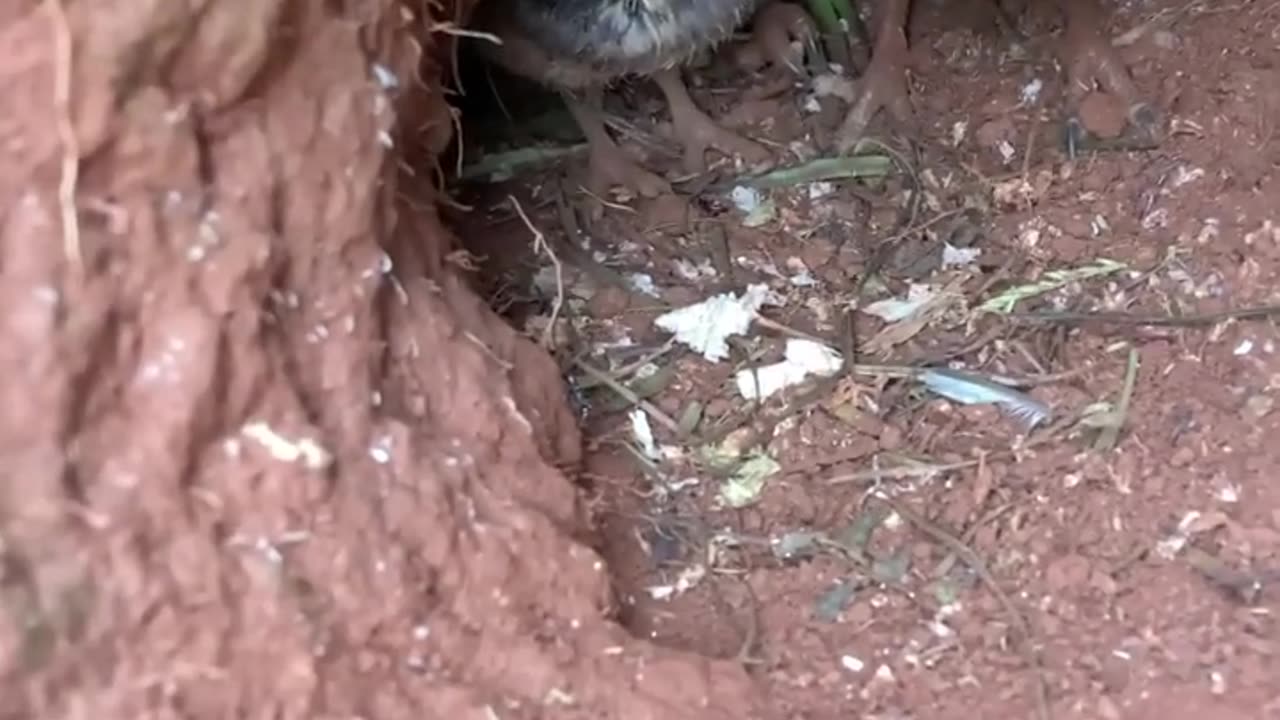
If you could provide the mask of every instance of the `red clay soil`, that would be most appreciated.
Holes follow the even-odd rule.
[[[1070,308],[1184,316],[1280,303],[1280,2],[1111,1],[1106,29],[1141,89],[1168,114],[1171,135],[1148,152],[1089,152],[1070,162],[1061,145],[1063,75],[1054,55],[1061,20],[1049,1],[1019,19],[1020,50],[963,0],[913,3],[911,95],[921,124],[915,143],[925,191],[918,226],[899,225],[907,200],[896,180],[875,191],[830,187],[816,203],[807,187],[774,190],[775,220],[752,228],[715,192],[686,204],[665,198],[610,209],[578,233],[559,217],[552,176],[468,194],[480,256],[529,245],[529,229],[510,207],[508,191],[520,198],[540,232],[582,242],[618,277],[648,276],[660,298],[581,270],[566,270],[567,312],[598,367],[635,367],[652,356],[670,379],[648,400],[674,419],[698,403],[704,417],[693,440],[653,423],[656,438],[693,456],[724,422],[763,447],[782,466],[750,508],[727,510],[716,502],[719,475],[673,453],[654,473],[617,446],[631,440],[630,422],[610,391],[594,394],[585,475],[599,487],[604,546],[629,628],[667,646],[746,660],[780,716],[798,720],[959,720],[1045,717],[1057,720],[1259,720],[1280,717],[1280,411],[1280,326],[1272,318],[1187,327],[1090,323],[1052,328],[942,325],[893,350],[892,362],[958,355],[964,367],[1044,379],[1031,391],[1067,419],[1121,392],[1131,351],[1139,361],[1124,429],[1110,450],[1095,451],[1093,432],[1071,432],[1010,455],[1011,427],[993,408],[961,406],[866,379],[816,393],[809,387],[749,411],[733,391],[732,368],[781,359],[782,337],[755,327],[752,348],[719,365],[679,349],[668,355],[651,320],[664,310],[709,297],[731,272],[733,288],[764,282],[788,301],[770,316],[841,346],[838,308],[853,296],[878,247],[918,232],[937,248],[956,209],[971,209],[987,269],[965,282],[973,304],[1057,270],[1114,258],[1132,270],[1027,303],[1027,310]],[[806,157],[841,118],[843,105],[801,112],[808,92],[762,91],[791,83],[726,72],[688,72],[697,99],[730,126]],[[970,545],[972,563],[913,521],[884,522],[866,542],[885,567],[827,552],[785,561],[763,543],[812,529],[841,535],[871,517],[868,484],[832,480],[903,462],[902,456],[938,464],[978,461],[977,466],[927,479],[882,478],[876,489]],[[653,137],[667,136],[664,109],[633,87],[628,119]],[[901,296],[912,281],[945,282],[888,260],[889,297]],[[1090,128],[1104,131],[1112,98],[1099,94],[1083,108]],[[903,133],[882,117],[873,134],[902,148]],[[664,162],[652,142],[629,142],[656,169]],[[1021,176],[1028,192],[992,202]],[[729,268],[715,277],[688,270],[702,263]],[[795,260],[816,282],[792,283]],[[863,338],[882,326],[861,317]]]
[[[551,359],[494,315],[441,260],[452,243],[434,210],[432,159],[453,132],[439,81],[450,34],[439,26],[455,10],[381,0],[7,3],[0,17],[4,47],[0,251],[0,693],[3,718],[271,717],[276,718],[753,717],[761,701],[740,666],[639,641],[616,623],[608,573],[591,547],[578,494],[563,472],[580,462],[580,438]]]

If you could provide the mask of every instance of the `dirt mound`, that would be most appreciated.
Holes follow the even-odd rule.
[[[434,211],[432,157],[449,141],[452,123],[438,79],[452,39],[445,21],[455,9],[386,2],[56,2],[11,4],[4,18],[0,89],[6,99],[0,193],[6,200],[0,244],[0,603],[0,687],[5,717],[536,717],[749,717],[758,701],[740,668],[639,642],[612,621],[608,575],[598,555],[576,539],[590,534],[573,487],[561,470],[579,462],[579,437],[551,360],[492,314],[442,260],[450,242]]]

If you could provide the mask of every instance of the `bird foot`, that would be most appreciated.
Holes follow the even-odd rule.
[[[670,192],[670,187],[667,181],[631,160],[610,136],[605,126],[602,109],[602,90],[598,87],[588,89],[585,97],[579,98],[566,91],[562,92],[562,98],[586,138],[589,153],[585,182],[587,190],[603,199],[612,187],[620,185],[645,197],[654,197]]]
[[[1158,146],[1163,128],[1163,120],[1158,109],[1144,98],[1134,83],[1125,64],[1101,30],[1103,25],[1100,11],[1093,0],[1063,3],[1067,24],[1063,54],[1068,86],[1068,107],[1064,135],[1067,152],[1073,157],[1081,149],[1151,149]],[[1095,86],[1121,104],[1125,110],[1127,124],[1121,128],[1108,128],[1106,122],[1091,122],[1085,110],[1095,92]]]
[[[756,165],[767,162],[772,154],[763,146],[724,128],[713,120],[695,104],[677,70],[668,70],[655,74],[655,79],[666,96],[672,119],[673,133],[684,149],[684,167],[687,172],[696,174],[704,172],[707,167],[705,156],[707,150],[713,148],[727,155],[740,157],[750,165]]]
[[[749,57],[760,59],[760,65],[769,64],[785,68],[798,75],[803,74],[803,63],[807,48],[811,47],[817,35],[816,25],[810,15],[797,4],[773,1],[765,4],[753,17],[751,39],[749,43]]]
[[[836,147],[842,153],[849,151],[862,139],[869,124],[881,110],[886,110],[895,121],[908,126],[914,125],[915,114],[910,102],[907,86],[907,67],[908,49],[904,27],[885,24],[880,29],[868,68],[860,80],[858,97],[836,134]]]
[[[692,173],[703,173],[707,167],[705,156],[707,150],[713,148],[729,156],[741,157],[749,166],[767,162],[771,157],[770,152],[762,145],[722,127],[704,113],[696,108],[684,113],[677,119],[673,107],[673,132],[684,149],[684,166],[686,171]]]
[[[603,199],[613,187],[621,186],[641,196],[650,198],[669,193],[671,189],[670,185],[665,179],[646,169],[626,155],[618,145],[611,143],[594,143],[590,145],[588,162],[586,170],[586,186],[589,191]]]

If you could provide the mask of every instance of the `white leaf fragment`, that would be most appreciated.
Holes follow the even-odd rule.
[[[803,339],[789,339],[786,344],[784,360],[778,363],[754,368],[748,367],[736,373],[736,381],[739,392],[745,399],[761,399],[769,397],[786,388],[799,384],[811,375],[830,377],[841,370],[843,359],[838,352],[820,343]]]
[[[897,322],[911,317],[938,294],[934,288],[926,284],[916,284],[912,283],[905,298],[888,298],[869,304],[862,308],[862,312],[878,317],[889,323]]]
[[[941,264],[943,269],[954,267],[965,267],[974,264],[981,253],[981,248],[958,248],[948,243],[944,243],[942,262]]]
[[[727,337],[747,332],[756,313],[769,299],[769,288],[763,284],[752,284],[739,298],[730,293],[720,294],[698,303],[671,311],[655,319],[655,326],[674,334],[676,340],[690,347],[711,362],[718,362],[728,356]]]
[[[643,409],[637,408],[631,411],[630,416],[633,434],[643,453],[651,460],[658,461],[663,457],[657,446],[648,417]]]

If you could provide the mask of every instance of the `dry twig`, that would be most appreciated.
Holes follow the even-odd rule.
[[[577,358],[574,362],[578,367],[617,394],[632,404],[642,409],[661,424],[676,435],[681,435],[680,424],[655,405],[639,396],[607,373]]]
[[[59,135],[63,147],[59,196],[63,234],[64,255],[73,268],[82,266],[80,233],[75,199],[79,168],[79,146],[72,115],[71,89],[74,58],[72,35],[68,19],[60,0],[46,0],[46,6],[50,14],[54,37],[55,65],[54,100]]]
[[[547,326],[543,329],[542,343],[544,348],[551,349],[554,339],[554,329],[563,305],[565,296],[563,278],[563,268],[556,254],[547,242],[545,236],[532,222],[517,199],[512,195],[508,195],[516,212],[534,237],[534,244],[533,248],[535,253],[545,253],[551,261],[555,270],[556,282],[556,297]]]

